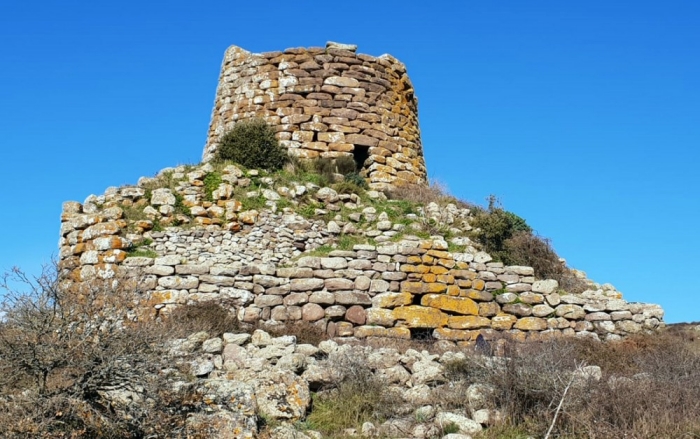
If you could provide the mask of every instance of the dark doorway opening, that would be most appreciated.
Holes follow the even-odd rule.
[[[415,340],[425,342],[431,342],[435,340],[433,336],[433,328],[409,328],[411,335],[411,340]]]
[[[369,156],[369,147],[362,145],[354,145],[353,154],[353,158],[355,162],[356,170],[357,173],[361,173],[364,169],[365,165],[365,162]]]

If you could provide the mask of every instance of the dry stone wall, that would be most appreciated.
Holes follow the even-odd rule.
[[[354,45],[328,43],[325,48],[293,48],[281,52],[251,53],[232,45],[225,54],[207,141],[203,155],[204,163],[215,157],[220,137],[238,121],[254,118],[263,118],[274,128],[282,144],[294,155],[304,158],[351,156],[374,189],[385,189],[392,185],[426,182],[426,171],[419,130],[416,95],[404,65],[390,55],[375,57],[357,53]]]
[[[218,300],[236,306],[240,320],[250,323],[285,323],[302,321],[316,324],[333,336],[363,338],[377,336],[409,339],[429,335],[437,339],[465,342],[474,341],[479,334],[492,338],[497,331],[507,332],[517,339],[536,340],[551,336],[572,335],[610,339],[657,328],[662,324],[663,312],[658,305],[627,303],[616,290],[608,287],[589,291],[582,295],[570,295],[559,291],[555,280],[535,280],[532,267],[506,266],[497,262],[476,262],[472,254],[447,252],[447,242],[440,240],[404,240],[386,245],[356,245],[353,251],[334,251],[323,257],[305,256],[282,268],[273,264],[215,263],[204,253],[192,262],[177,252],[154,258],[132,257],[125,259],[124,264],[131,267],[141,267],[148,276],[152,305],[160,309],[199,300]],[[169,242],[179,234],[156,236],[158,242]]]
[[[629,303],[611,286],[588,282],[590,288],[579,296],[562,292],[555,280],[536,279],[532,267],[506,266],[470,245],[467,236],[453,238],[463,250],[449,252],[450,244],[439,236],[421,240],[402,229],[406,224],[392,222],[386,214],[353,194],[339,194],[330,188],[298,183],[284,186],[251,170],[247,175],[231,164],[216,172],[210,163],[197,167],[180,167],[168,170],[155,179],[142,179],[138,185],[110,189],[102,196],[90,196],[84,203],[66,202],[62,216],[60,266],[75,289],[95,278],[113,278],[122,273],[140,274],[143,280],[145,310],[164,315],[177,306],[213,299],[233,309],[243,322],[273,324],[308,322],[334,336],[363,338],[376,336],[402,338],[431,337],[461,343],[472,343],[480,333],[489,338],[502,331],[522,341],[569,335],[613,339],[663,326],[663,310],[657,305]],[[468,211],[453,206],[426,205],[425,214],[435,213],[431,220],[448,221],[454,234],[467,226]],[[318,257],[307,252],[344,235],[372,237],[373,244],[357,244],[350,250],[335,250]],[[303,195],[320,203],[313,216],[346,210],[348,221],[305,218],[295,212]],[[257,210],[243,208],[245,199],[234,195],[257,181],[256,190],[246,192],[244,197],[263,197],[266,206]],[[207,196],[204,180],[219,171],[222,182]],[[278,208],[285,203],[295,207]]]

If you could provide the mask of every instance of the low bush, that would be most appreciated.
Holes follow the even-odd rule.
[[[279,143],[272,128],[262,119],[251,119],[236,123],[232,129],[223,135],[220,140],[216,155],[216,159],[220,161],[230,160],[245,167],[253,169],[276,170],[282,169],[289,159],[287,152]]]
[[[313,409],[307,418],[307,422],[310,427],[326,435],[334,435],[348,428],[355,428],[359,429],[364,422],[381,422],[391,415],[391,411],[395,402],[395,396],[389,392],[385,383],[374,376],[365,359],[345,353],[341,353],[329,359],[335,371],[334,382],[331,388],[323,390],[314,395],[313,404]]]
[[[439,204],[443,204],[453,202],[463,207],[472,207],[468,203],[458,200],[450,195],[445,185],[437,181],[431,181],[429,185],[421,184],[409,184],[396,187],[386,193],[387,197],[394,200],[402,200],[417,204],[426,205],[432,202]]]
[[[168,325],[170,336],[183,338],[193,333],[203,331],[208,332],[211,337],[221,336],[225,332],[240,332],[241,328],[238,320],[235,314],[224,306],[222,303],[213,301],[204,301],[181,306],[177,308],[165,318],[165,325]]]
[[[82,284],[79,290],[67,283],[53,265],[35,279],[16,269],[4,276],[1,286],[6,290],[0,303],[0,311],[3,317],[0,323],[0,437],[28,438],[97,438],[178,437],[177,428],[185,419],[177,419],[177,410],[159,371],[165,367],[164,333],[150,322],[138,322],[128,317],[141,298],[135,279],[121,277],[105,280],[96,279]]]
[[[588,287],[584,280],[578,279],[562,261],[552,247],[548,239],[538,236],[527,223],[524,219],[513,213],[505,210],[494,196],[490,196],[488,209],[476,208],[470,223],[473,228],[471,235],[472,239],[482,245],[483,249],[496,259],[507,265],[521,265],[533,267],[536,276],[541,279],[554,279],[558,281],[561,288],[570,293],[581,293]]]

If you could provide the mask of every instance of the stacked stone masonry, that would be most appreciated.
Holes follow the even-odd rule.
[[[383,190],[395,185],[425,183],[427,174],[422,148],[414,90],[404,65],[390,55],[375,57],[357,53],[354,45],[328,43],[326,48],[296,48],[283,51],[254,54],[232,45],[225,54],[208,136],[203,155],[204,163],[215,157],[220,137],[237,122],[254,118],[262,118],[274,128],[281,143],[291,154],[303,158],[350,156],[354,158],[372,188]]]
[[[280,210],[272,200],[265,209],[243,211],[239,200],[232,199],[232,187],[251,183],[234,165],[224,168],[223,181],[214,192],[215,202],[206,201],[201,182],[212,168],[209,163],[194,169],[179,167],[162,173],[177,182],[174,189],[154,189],[147,200],[148,179],[142,179],[139,185],[108,189],[103,196],[91,196],[83,203],[65,202],[61,230],[60,267],[75,287],[94,278],[111,278],[125,272],[143,275],[144,307],[157,314],[166,314],[176,306],[214,299],[234,309],[243,322],[275,324],[303,321],[317,326],[334,336],[363,338],[375,336],[404,338],[432,336],[438,339],[470,343],[480,334],[490,338],[501,331],[518,338],[532,340],[561,335],[574,335],[610,339],[655,329],[663,325],[663,310],[657,305],[629,303],[611,286],[593,284],[584,294],[572,295],[560,291],[556,280],[537,280],[531,267],[505,266],[469,246],[462,252],[450,252],[448,243],[442,238],[421,239],[407,235],[396,243],[391,241],[396,228],[382,213],[363,208],[364,218],[370,222],[366,234],[374,236],[377,244],[359,244],[349,251],[335,250],[324,256],[310,256],[304,253],[327,243],[342,230],[331,221],[305,219],[289,208]],[[271,199],[312,191],[317,200],[325,200],[325,212],[359,205],[360,200],[349,195],[340,196],[330,189],[301,185],[261,190]],[[190,209],[189,228],[171,226],[154,232],[154,224],[169,225],[175,220],[177,199],[182,199]],[[129,252],[139,243],[152,254],[132,257]],[[149,219],[129,218],[128,209],[140,209]]]

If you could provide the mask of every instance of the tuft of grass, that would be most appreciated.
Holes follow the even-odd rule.
[[[204,186],[204,200],[212,202],[213,200],[213,192],[218,189],[219,185],[223,182],[220,172],[211,172],[206,175],[203,180]]]
[[[307,418],[308,425],[313,429],[330,436],[341,434],[347,428],[360,428],[364,422],[381,422],[389,417],[391,408],[395,401],[395,395],[391,395],[384,383],[375,377],[364,359],[351,354],[345,354],[329,359],[336,374],[335,383],[331,389],[324,390],[313,395],[313,409]]]

